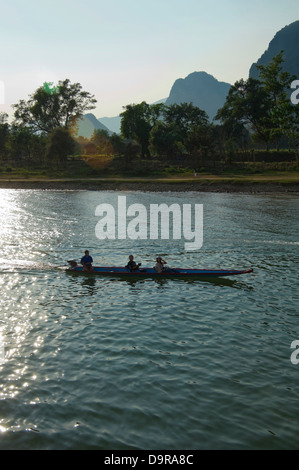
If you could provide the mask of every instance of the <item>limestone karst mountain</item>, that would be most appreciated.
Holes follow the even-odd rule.
[[[191,103],[195,106],[197,106],[205,111],[211,120],[214,118],[219,108],[223,107],[227,95],[231,85],[229,83],[221,82],[208,73],[202,71],[192,73],[185,78],[176,80],[170,92],[169,98],[166,101],[166,105],[175,104],[179,104],[184,102]]]
[[[276,33],[273,39],[271,40],[267,49],[258,60],[256,63],[252,64],[248,75],[253,78],[258,78],[258,70],[255,65],[266,65],[270,63],[273,58],[283,50],[283,59],[284,57],[283,69],[291,74],[296,76],[299,80],[299,20],[286,26]]]

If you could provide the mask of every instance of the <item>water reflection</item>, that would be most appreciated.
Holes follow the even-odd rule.
[[[0,365],[2,365],[5,361],[5,353],[4,340],[4,336],[1,330],[0,331]]]
[[[73,281],[76,280],[80,282],[83,287],[85,286],[95,288],[98,280],[102,286],[103,281],[113,283],[113,282],[120,283],[124,283],[130,286],[134,286],[151,282],[159,286],[171,285],[173,283],[181,283],[193,285],[204,283],[212,284],[216,286],[223,286],[235,288],[248,287],[245,283],[239,280],[221,277],[206,277],[202,276],[197,278],[177,277],[172,278],[154,277],[139,278],[135,277],[126,278],[120,275],[108,276],[98,276],[94,274],[84,273],[68,272],[67,274]],[[82,275],[84,279],[82,282]]]
[[[277,204],[278,215],[261,208],[268,202],[264,198],[224,195],[155,195],[164,202],[179,201],[188,203],[192,200],[205,204],[205,237],[203,250],[185,253],[179,242],[155,241],[98,241],[94,234],[95,223],[94,208],[108,194],[93,192],[80,193],[7,191],[6,209],[1,210],[0,264],[6,268],[0,271],[0,433],[8,432],[1,438],[0,447],[27,448],[57,446],[102,448],[134,445],[138,448],[187,448],[199,442],[204,446],[261,446],[266,433],[276,436],[268,446],[296,446],[298,375],[290,361],[290,343],[297,338],[298,314],[298,288],[295,281],[298,276],[298,218],[295,213],[296,205],[289,199]],[[145,264],[153,263],[153,253],[163,254],[170,265],[207,268],[253,266],[254,274],[226,278],[120,278],[66,273],[57,267],[82,252],[87,246],[103,265],[123,264],[131,251]],[[35,437],[28,438],[28,431],[40,431],[38,443]],[[283,233],[278,236],[269,231],[276,224]],[[252,444],[252,428],[257,430]],[[146,197],[140,192],[138,200]],[[276,390],[269,390],[274,382]],[[214,348],[220,344],[221,351]]]
[[[97,282],[95,278],[86,278],[88,279],[84,279],[82,283],[82,288],[87,287],[87,289],[90,295],[94,295],[95,293],[96,282]]]

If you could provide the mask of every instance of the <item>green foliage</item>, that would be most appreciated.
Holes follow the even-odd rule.
[[[224,106],[217,112],[216,119],[221,121],[230,138],[240,138],[244,128],[247,126],[260,137],[260,139],[268,144],[270,137],[271,122],[269,114],[270,107],[268,97],[266,92],[259,81],[250,77],[246,82],[242,79],[238,81],[231,87]]]
[[[12,160],[19,161],[27,160],[34,161],[41,161],[43,157],[45,146],[46,139],[41,135],[37,135],[32,132],[29,128],[20,126],[12,125],[10,129],[8,141],[7,146],[7,153]]]
[[[9,126],[7,122],[8,115],[5,113],[0,113],[0,156],[4,156],[6,152],[9,135]]]
[[[59,81],[58,85],[54,91],[49,93],[48,89],[43,86],[37,89],[30,97],[28,101],[22,100],[17,104],[13,105],[15,121],[15,125],[27,126],[31,128],[33,132],[40,132],[48,134],[58,127],[71,128],[75,123],[83,114],[86,110],[90,110],[95,107],[96,99],[89,93],[82,90],[82,86],[78,83],[71,84],[69,78],[63,81]]]
[[[142,157],[150,157],[149,148],[150,132],[162,113],[163,108],[163,104],[153,105],[149,105],[145,102],[138,104],[128,105],[124,107],[125,111],[119,115],[122,117],[121,124],[121,129],[122,135],[126,138],[135,140],[141,147],[141,151]]]
[[[189,130],[184,141],[185,147],[187,151],[191,156],[200,158],[204,155],[206,157],[212,153],[215,153],[214,142],[214,138],[212,125],[211,125],[206,122],[201,123],[203,124],[192,125]]]
[[[182,136],[182,138],[186,138],[191,128],[199,126],[208,126],[208,122],[209,122],[207,114],[204,111],[190,103],[184,103],[180,104],[174,104],[164,108],[164,116],[166,124],[173,124],[179,128]]]
[[[85,176],[100,175],[103,171],[133,175],[174,174],[183,172],[182,168],[222,168],[233,167],[244,163],[249,156],[249,161],[255,163],[259,159],[265,157],[265,163],[272,162],[283,163],[291,161],[298,166],[299,152],[286,155],[283,160],[281,155],[268,153],[261,157],[253,148],[277,148],[294,149],[299,139],[299,106],[292,105],[289,96],[290,83],[295,78],[282,70],[283,57],[281,52],[266,66],[259,66],[259,79],[238,80],[231,88],[224,105],[218,112],[216,118],[219,122],[210,123],[207,115],[204,111],[190,103],[184,103],[167,106],[163,104],[150,105],[145,102],[125,106],[121,118],[121,135],[113,134],[103,130],[96,130],[91,139],[78,138],[75,142],[71,136],[77,120],[86,110],[94,108],[96,100],[77,83],[71,84],[69,80],[60,81],[56,87],[51,83],[46,83],[32,94],[27,102],[23,100],[14,106],[14,121],[12,125],[7,124],[7,115],[0,112],[0,156],[2,160],[13,167],[13,176],[18,166],[21,174],[21,165],[47,167],[47,177],[51,168],[53,175],[58,173],[57,165],[64,165],[63,172],[70,155],[90,155],[108,158],[110,163],[99,168],[92,168],[80,163],[80,159],[72,159],[72,165],[78,164],[76,172]],[[2,172],[12,171],[11,166],[2,165]],[[25,169],[21,176],[28,177],[33,173],[31,167],[27,174]],[[256,171],[256,167],[249,170]]]
[[[65,163],[68,155],[72,154],[75,148],[75,143],[68,130],[63,128],[57,128],[49,135],[46,147],[46,156],[47,160],[53,162],[57,164],[61,163]]]
[[[283,136],[287,138],[290,145],[294,145],[299,136],[299,113],[296,106],[291,104],[288,91],[292,82],[296,77],[292,76],[287,72],[282,71],[283,53],[276,55],[268,65],[261,65],[257,66],[259,70],[259,80],[251,78],[245,81],[243,79],[238,81],[231,87],[224,106],[217,112],[216,119],[220,119],[229,136],[234,138],[239,137],[242,131],[242,126],[248,127],[251,131],[256,141],[261,141],[265,143],[267,150],[273,142],[278,149]]]
[[[277,149],[279,145],[279,138],[284,135],[291,136],[294,131],[294,123],[295,125],[294,117],[296,108],[291,103],[287,92],[290,88],[291,83],[298,77],[291,75],[282,69],[283,57],[283,50],[266,66],[264,65],[258,65],[260,79],[263,89],[267,95],[269,103],[269,115],[271,123],[270,138],[276,143]]]
[[[168,124],[159,120],[152,129],[150,135],[149,148],[152,155],[157,155],[162,156],[167,159],[175,158],[177,156],[182,152],[183,148],[181,133],[179,128],[174,124]]]
[[[166,106],[162,104],[154,105],[149,105],[145,102],[135,105],[129,105],[125,107],[125,111],[122,113],[121,130],[124,137],[135,140],[141,147],[141,156],[146,157],[158,155],[168,159],[178,157],[187,153],[186,144],[189,149],[192,153],[195,140],[197,135],[197,145],[201,145],[200,140],[203,140],[203,135],[207,130],[209,126],[208,117],[204,111],[189,103],[177,104]],[[198,138],[201,132],[201,139]]]
[[[109,132],[105,130],[99,129],[95,130],[90,140],[95,146],[98,154],[108,155],[112,155],[114,151],[113,145],[111,141],[110,140]]]

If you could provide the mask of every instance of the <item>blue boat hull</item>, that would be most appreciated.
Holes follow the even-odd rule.
[[[92,272],[83,271],[82,267],[77,266],[67,269],[67,272],[74,273],[101,275],[111,276],[132,277],[205,277],[219,277],[237,275],[249,273],[253,272],[253,269],[243,270],[233,270],[195,269],[169,268],[161,273],[157,273],[154,268],[141,268],[138,270],[130,273],[125,267],[94,267]]]

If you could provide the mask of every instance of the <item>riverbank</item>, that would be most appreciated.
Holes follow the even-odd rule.
[[[225,177],[214,175],[202,177],[192,177],[180,178],[176,177],[164,178],[148,178],[144,177],[128,178],[121,177],[109,178],[94,178],[74,179],[70,178],[42,179],[34,178],[30,179],[12,178],[0,178],[0,189],[28,189],[51,190],[82,190],[103,191],[112,190],[123,191],[127,190],[138,191],[163,192],[185,192],[194,191],[205,192],[248,193],[284,193],[299,194],[299,177],[295,176],[267,176]]]

